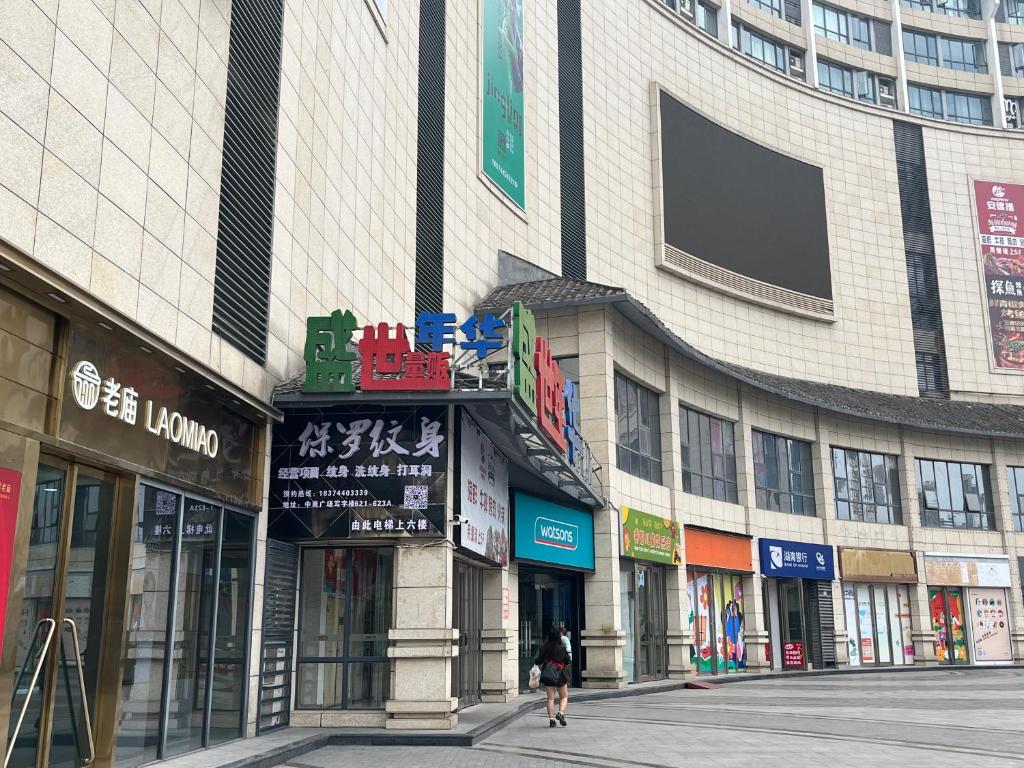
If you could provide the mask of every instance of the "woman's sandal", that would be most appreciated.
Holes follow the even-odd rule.
[[[556,717],[561,726],[566,727],[567,723],[564,714],[561,712],[556,713]],[[552,728],[554,722],[552,720]]]

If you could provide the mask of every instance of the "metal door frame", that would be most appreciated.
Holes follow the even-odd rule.
[[[806,620],[804,579],[796,578],[779,578],[777,582],[777,591],[779,606],[779,629],[781,660],[780,670],[808,669],[809,651],[807,624]],[[790,584],[795,585],[800,614],[801,641],[803,648],[803,663],[802,667],[786,666],[785,661],[785,628],[787,624],[788,612],[785,608],[782,593],[785,586]]]

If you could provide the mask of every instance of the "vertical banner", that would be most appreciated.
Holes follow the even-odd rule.
[[[481,0],[482,8],[481,50],[482,56],[482,171],[519,208],[525,210],[524,95],[523,0]]]
[[[2,654],[3,638],[6,628],[8,596],[13,558],[14,540],[18,516],[21,474],[14,470],[0,467],[0,652]]]
[[[984,181],[974,181],[974,190],[978,219],[985,288],[995,367],[1009,370],[1024,370],[1024,224],[1020,218],[1024,209],[1024,185]]]
[[[972,588],[968,588],[968,598],[970,602],[970,614],[976,663],[1012,662],[1013,658],[1011,649],[1010,622],[1005,590],[993,588]]]
[[[463,411],[461,430],[461,483],[462,487],[460,513],[462,523],[460,529],[460,546],[503,566],[509,564],[509,517],[508,462],[472,419]]]

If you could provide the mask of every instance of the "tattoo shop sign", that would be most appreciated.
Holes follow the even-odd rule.
[[[269,502],[269,537],[284,540],[355,538],[428,537],[446,536],[446,482],[448,439],[447,410],[442,406],[342,405],[287,413],[284,422],[274,427]]]

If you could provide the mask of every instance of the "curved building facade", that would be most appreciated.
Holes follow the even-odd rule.
[[[0,555],[6,613],[0,672],[0,716],[15,765],[140,765],[287,725],[451,729],[465,706],[523,695],[539,639],[564,626],[573,652],[573,685],[610,689],[655,679],[823,668],[1012,663],[1024,658],[1024,222],[1024,3],[784,0],[591,0],[317,4],[307,0],[16,1],[0,21],[0,141],[8,150],[0,172]],[[59,639],[78,632],[83,708],[57,684]]]

